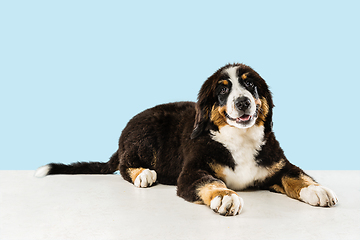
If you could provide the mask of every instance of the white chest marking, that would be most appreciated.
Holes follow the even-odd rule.
[[[228,167],[225,167],[223,173],[225,176],[225,183],[230,189],[237,190],[241,190],[253,185],[256,180],[264,180],[270,174],[266,168],[258,166],[255,160],[255,158],[261,148],[265,143],[263,139],[264,135],[264,126],[255,126],[245,129],[236,128],[228,125],[221,128],[219,132],[215,131],[211,131],[212,139],[223,144],[230,152],[236,164],[234,170]]]

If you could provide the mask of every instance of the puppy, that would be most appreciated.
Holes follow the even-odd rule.
[[[197,102],[179,102],[160,105],[142,112],[131,119],[120,136],[118,149],[106,163],[96,162],[80,162],[69,165],[51,163],[41,167],[36,171],[35,176],[40,177],[53,174],[109,174],[119,170],[123,178],[138,187],[149,187],[155,183],[177,185],[177,195],[191,202],[205,204],[220,215],[233,216],[239,214],[243,207],[243,199],[235,192],[249,188],[264,189],[283,194],[314,206],[331,207],[339,202],[333,191],[319,184],[299,168],[288,161],[272,130],[273,103],[272,96],[264,79],[250,67],[242,64],[228,64],[217,71],[205,81],[199,92]]]

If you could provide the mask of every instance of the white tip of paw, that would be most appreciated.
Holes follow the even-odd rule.
[[[153,170],[145,169],[137,176],[134,182],[134,185],[137,187],[145,188],[146,187],[150,187],[155,181],[156,183],[157,177],[157,173]]]
[[[34,176],[39,178],[46,177],[44,176],[48,175],[49,172],[51,167],[48,165],[44,165],[46,166],[42,166],[38,168],[35,172]]]
[[[338,199],[334,192],[326,187],[314,185],[310,185],[310,186],[303,188],[300,192],[300,199],[305,202],[311,205],[315,206],[330,207],[334,206],[338,203]]]
[[[229,216],[234,216],[240,213],[242,209],[244,204],[243,199],[236,194],[231,194],[233,195],[218,196],[212,199],[210,203],[210,208],[216,212],[222,215]]]

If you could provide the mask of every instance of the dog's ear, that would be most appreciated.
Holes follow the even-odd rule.
[[[198,100],[196,104],[196,111],[194,127],[193,131],[191,135],[191,139],[193,139],[199,136],[206,128],[209,122],[211,109],[216,100],[215,95],[215,90],[216,84],[214,84],[214,77],[215,79],[215,74],[209,78],[202,86],[199,92],[198,96]]]
[[[199,103],[197,103],[196,106],[196,111],[194,127],[193,131],[191,135],[191,139],[193,139],[199,136],[205,129],[209,119],[209,114],[207,109],[203,109],[201,108]]]
[[[272,121],[274,104],[273,103],[272,94],[268,86],[264,80],[258,75],[261,80],[259,83],[259,95],[262,96],[261,99],[262,105],[260,113],[263,116],[259,116],[259,121],[263,121],[265,129],[265,133],[273,132],[272,131],[272,127],[273,123]]]
[[[193,131],[190,137],[192,138],[190,139],[195,139],[197,137],[202,133],[205,128],[206,124],[206,120],[201,120],[202,116],[201,115],[203,114],[199,113],[199,115],[197,112],[196,117]]]
[[[269,110],[267,116],[266,115],[265,126],[265,132],[272,132],[273,130],[273,119],[272,121],[273,113],[273,107],[275,107],[273,103],[272,97],[272,93],[268,90],[268,94],[266,95],[266,99],[268,106]]]

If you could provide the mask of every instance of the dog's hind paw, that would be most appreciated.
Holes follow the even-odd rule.
[[[331,190],[325,187],[316,185],[310,185],[310,186],[303,188],[300,192],[300,199],[305,202],[309,204],[314,206],[331,207],[337,204],[338,203],[338,199],[334,192]]]
[[[144,169],[136,178],[134,182],[134,185],[137,187],[146,188],[144,187],[149,187],[155,183],[157,179],[157,174],[154,170]]]

